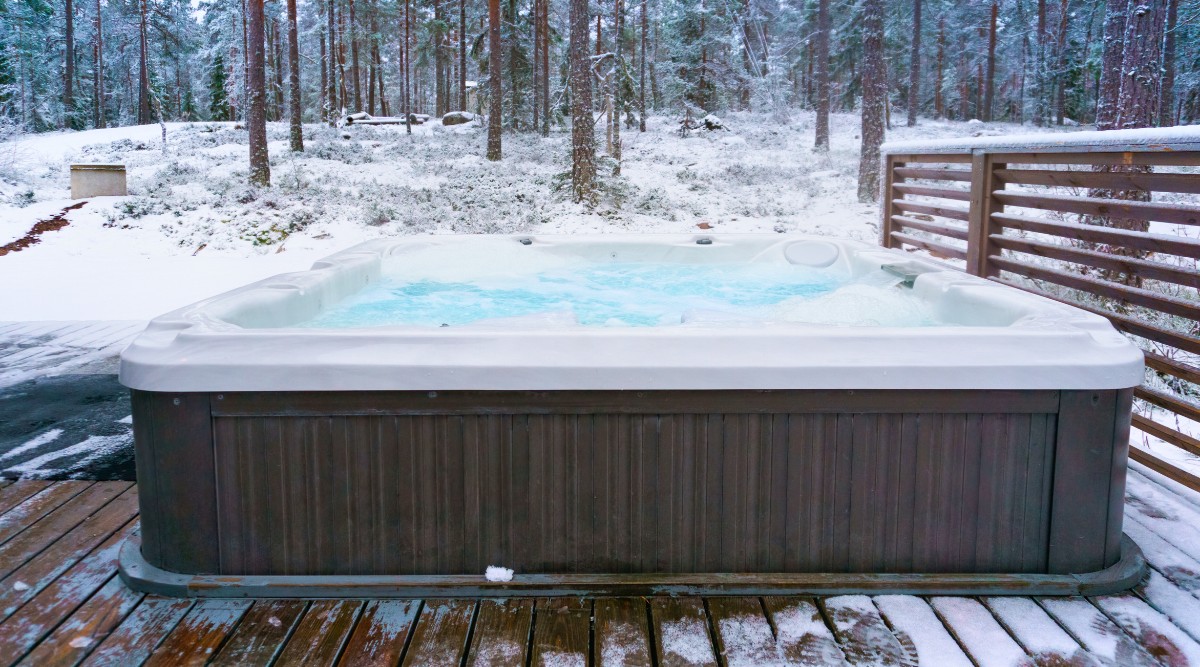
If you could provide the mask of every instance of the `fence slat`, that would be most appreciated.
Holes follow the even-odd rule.
[[[1200,455],[1200,441],[1188,435],[1148,418],[1135,413],[1132,417],[1132,425],[1136,428],[1195,455]]]
[[[1176,377],[1200,386],[1200,368],[1178,362],[1174,360],[1150,351],[1145,351],[1145,361],[1146,365],[1162,373]]]
[[[1200,422],[1200,406],[1184,401],[1173,396],[1145,386],[1135,388],[1134,396],[1162,408],[1183,416],[1196,422]]]
[[[1043,280],[1098,295],[1142,306],[1162,312],[1194,320],[1200,320],[1200,304],[1160,294],[1147,290],[1105,281],[1043,267],[1028,265],[993,255],[988,261],[1003,270],[1019,274],[1028,278]]]
[[[914,195],[940,198],[944,199],[960,201],[970,201],[970,192],[965,190],[908,184],[897,184],[893,186],[895,191],[907,195]]]
[[[1145,450],[1131,446],[1129,455],[1132,460],[1136,461],[1157,472],[1194,490],[1200,490],[1200,477],[1185,471],[1173,464]]]
[[[905,244],[924,249],[936,254],[961,260],[966,260],[966,252],[964,249],[940,243],[926,239],[917,238],[900,232],[892,232],[891,237],[895,240]]]
[[[896,176],[907,178],[946,181],[965,182],[969,182],[971,178],[971,172],[967,169],[933,168],[911,167],[899,167],[895,169]]]
[[[1115,165],[1184,166],[1200,166],[1200,152],[1164,152],[1156,152],[1146,151],[1144,147],[1131,146],[1135,151],[1124,152],[1112,146],[1074,146],[1057,151],[1051,150],[1015,153],[992,153],[994,159],[1010,164]]]
[[[992,194],[1009,206],[1087,215],[1186,225],[1200,225],[1200,208],[1190,206],[1110,199],[1009,191],[997,191]]]
[[[969,211],[963,208],[945,205],[938,205],[930,203],[920,203],[907,200],[897,199],[892,202],[893,208],[899,211],[921,213],[959,220],[966,222],[968,221]]]
[[[1125,230],[1098,226],[1056,222],[1043,219],[1026,217],[1009,214],[996,213],[991,216],[993,222],[1003,227],[1063,237],[1072,239],[1175,255],[1196,259],[1200,259],[1200,241],[1182,237]]]
[[[997,234],[993,234],[990,238],[997,247],[1016,252],[1025,253],[1087,266],[1115,271],[1147,279],[1163,281],[1186,286],[1200,288],[1200,274],[1193,271],[1182,269],[1159,263],[1092,250],[1028,240]]]
[[[925,221],[903,216],[893,215],[892,220],[895,225],[904,228],[919,230],[965,241],[968,240],[968,230],[964,227],[956,227]]]
[[[1194,174],[1147,174],[1112,172],[1047,170],[1030,169],[998,169],[996,174],[1008,182],[1016,184],[1061,187],[1069,187],[1123,191],[1165,192],[1200,194],[1200,179]]]

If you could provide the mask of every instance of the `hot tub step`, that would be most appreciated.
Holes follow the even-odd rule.
[[[177,574],[152,566],[142,558],[140,536],[134,534],[123,545],[119,557],[120,576],[130,588],[147,593],[178,597],[215,598],[432,598],[495,597],[699,595],[812,595],[883,594],[996,596],[1000,595],[1043,596],[1106,595],[1129,590],[1148,574],[1148,565],[1139,547],[1127,536],[1122,536],[1120,561],[1110,567],[1096,572],[1075,574],[1003,574],[785,573],[753,574],[721,573],[672,574],[518,574],[509,582],[487,582],[483,575],[398,575],[242,576]]]

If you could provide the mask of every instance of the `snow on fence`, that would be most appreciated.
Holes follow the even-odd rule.
[[[973,274],[1099,313],[1140,344],[1146,353],[1147,377],[1137,390],[1133,427],[1170,445],[1132,446],[1130,458],[1200,491],[1200,277],[1200,127],[995,138],[885,144],[881,245],[927,252]]]

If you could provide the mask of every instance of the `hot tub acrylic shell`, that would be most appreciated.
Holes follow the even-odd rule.
[[[321,591],[415,594],[512,591],[808,591],[887,590],[1047,594],[1119,589],[1134,584],[1144,565],[1120,531],[1132,390],[1142,375],[1141,353],[1100,317],[891,251],[852,242],[774,235],[694,237],[680,236],[524,237],[430,237],[369,242],[318,262],[311,271],[271,278],[160,317],[122,355],[121,380],[132,389],[142,523],[140,545],[123,553],[123,576],[140,588],[187,595],[319,595]],[[903,263],[916,275],[911,289],[954,326],[903,329],[807,325],[517,328],[506,322],[443,328],[304,329],[293,326],[377,279],[388,262],[419,261],[421,253],[459,253],[464,257],[542,252],[630,261],[792,261],[855,274]],[[511,584],[486,584],[481,575],[488,565],[512,566],[519,574]]]

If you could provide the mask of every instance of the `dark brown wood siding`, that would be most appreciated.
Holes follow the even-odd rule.
[[[443,414],[425,404],[426,395],[213,395],[211,424],[217,495],[213,529],[193,525],[220,547],[220,573],[321,573],[331,575],[483,572],[487,565],[506,565],[522,572],[1036,572],[1048,570],[1051,513],[1060,392],[834,392],[725,392],[726,411],[707,411],[715,401],[705,392],[605,392],[584,408],[577,397],[549,395],[533,415],[537,395],[474,397],[483,414],[469,414],[470,395],[438,395]],[[1109,527],[1109,475],[1087,482],[1102,488],[1087,524]],[[834,412],[839,396],[856,411]],[[1097,554],[1104,559],[1107,536],[1101,531]]]

